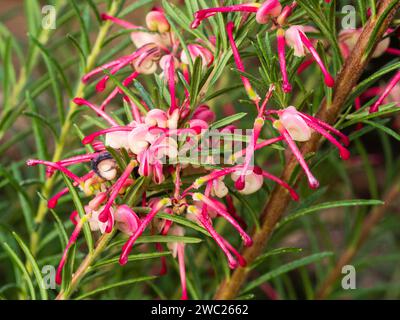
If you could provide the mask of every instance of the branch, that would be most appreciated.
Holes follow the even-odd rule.
[[[378,43],[386,31],[400,6],[399,0],[382,0],[375,16],[370,18],[365,26],[363,31],[356,45],[340,71],[335,84],[333,97],[331,106],[324,102],[317,113],[316,117],[330,124],[334,123],[353,88],[361,76],[368,62],[373,50],[368,50],[370,38],[375,38],[374,47]],[[243,255],[249,265],[261,254],[276,224],[279,220],[291,201],[291,197],[283,187],[277,185],[272,192],[261,216],[260,229],[253,231],[252,237],[254,242],[253,246],[243,250]],[[225,280],[219,287],[214,299],[232,299],[237,296],[242,285],[245,281],[248,275],[248,269],[240,267],[235,270],[230,278]],[[305,143],[302,147],[302,153],[306,154],[317,151],[321,143],[321,136],[314,132],[310,140]],[[292,175],[297,165],[296,158],[292,157],[284,168],[282,176],[283,180],[288,181]],[[384,22],[378,27],[378,22],[384,16]],[[387,16],[386,10],[395,4]]]
[[[351,244],[342,254],[334,267],[320,287],[316,295],[316,299],[323,299],[327,297],[332,290],[333,286],[341,275],[343,266],[349,264],[361,247],[366,241],[370,233],[375,226],[379,222],[393,202],[397,200],[400,192],[400,179],[397,179],[393,186],[386,194],[384,198],[384,204],[381,206],[375,207],[365,220],[363,223],[360,235],[356,242]]]

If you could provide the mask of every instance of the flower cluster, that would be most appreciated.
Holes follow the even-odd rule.
[[[313,133],[317,132],[337,147],[342,158],[348,159],[348,138],[331,126],[310,115],[299,111],[293,106],[276,110],[267,107],[276,87],[272,84],[262,102],[245,75],[241,76],[245,90],[253,102],[257,111],[249,144],[234,157],[243,159],[242,163],[221,167],[203,166],[197,170],[203,175],[185,186],[182,177],[193,171],[193,165],[176,161],[177,155],[186,145],[199,140],[217,116],[204,104],[192,106],[189,91],[184,87],[184,95],[177,95],[178,72],[182,73],[187,83],[192,83],[189,68],[190,61],[200,58],[204,69],[213,67],[214,59],[213,39],[206,43],[197,39],[183,50],[162,9],[156,8],[147,14],[144,28],[105,14],[101,17],[130,30],[132,41],[137,49],[133,53],[116,59],[96,68],[84,76],[82,81],[87,82],[95,75],[106,73],[97,83],[96,88],[98,92],[105,90],[111,76],[129,65],[135,70],[121,83],[127,88],[139,75],[155,74],[160,71],[159,77],[165,81],[170,99],[168,109],[151,108],[142,100],[139,105],[128,96],[121,87],[114,88],[99,107],[79,96],[73,100],[76,105],[88,107],[100,117],[108,127],[83,137],[82,144],[91,146],[92,152],[55,162],[40,160],[27,160],[28,165],[46,165],[48,178],[58,170],[68,177],[90,200],[85,207],[85,216],[79,216],[76,211],[70,215],[75,227],[57,270],[57,283],[61,282],[62,270],[70,247],[76,240],[83,226],[87,222],[93,232],[109,233],[116,229],[128,236],[119,259],[121,265],[127,264],[133,245],[151,224],[161,235],[184,235],[185,230],[168,219],[161,219],[156,216],[161,212],[171,215],[183,215],[205,229],[225,254],[230,267],[245,266],[247,262],[236,249],[213,228],[213,219],[223,218],[238,232],[245,246],[252,246],[252,240],[246,231],[246,224],[236,212],[234,202],[229,192],[229,183],[241,194],[249,195],[261,189],[266,178],[284,187],[296,202],[299,198],[295,190],[286,182],[252,163],[252,158],[257,150],[282,142],[287,145],[304,171],[312,188],[318,187],[318,182],[311,172],[297,145],[311,139]],[[201,10],[196,13],[191,27],[195,28],[205,19],[219,12],[240,12],[255,13],[257,22],[261,24],[271,23],[271,29],[277,29],[277,44],[279,60],[282,72],[283,90],[287,93],[292,90],[286,71],[285,45],[293,48],[295,56],[305,56],[307,50],[320,67],[328,87],[335,83],[306,33],[315,29],[305,26],[292,25],[288,27],[286,21],[296,7],[296,2],[283,8],[278,0],[268,0],[261,4],[247,4]],[[145,179],[147,183],[157,185],[170,181],[174,185],[161,195],[154,196],[145,189],[141,189],[141,205],[148,213],[144,216],[134,211],[137,200],[130,200],[131,191],[139,179]],[[106,106],[119,94],[130,108],[132,121],[124,125],[106,110]],[[178,259],[182,286],[182,298],[187,299],[184,243],[177,242],[168,244],[169,251]],[[229,42],[237,68],[241,73],[245,71],[234,37],[235,24],[229,21],[226,27]],[[69,170],[70,166],[90,162],[91,170],[81,177]],[[271,121],[278,134],[260,142],[264,124]],[[65,188],[48,200],[48,208],[54,208],[61,197],[70,191]],[[176,136],[185,136],[185,142],[183,146],[177,142]],[[121,164],[112,154],[118,154],[126,161]],[[229,131],[235,127],[229,125],[218,130]]]
[[[257,23],[262,24],[270,24],[270,30],[277,29],[277,45],[278,55],[282,76],[282,88],[285,93],[291,92],[292,88],[287,75],[285,55],[285,47],[286,45],[293,49],[295,57],[304,57],[306,53],[305,49],[307,49],[316,63],[318,64],[323,74],[326,85],[329,87],[334,87],[334,80],[322,61],[313,45],[311,40],[307,37],[306,32],[314,32],[315,28],[307,26],[295,25],[287,26],[287,19],[291,16],[293,11],[298,6],[296,1],[282,8],[280,1],[276,0],[265,0],[262,4],[256,3],[235,5],[224,7],[211,8],[202,10],[195,13],[195,19],[191,25],[192,28],[197,28],[203,20],[208,18],[214,15],[218,12],[246,12],[255,13]]]

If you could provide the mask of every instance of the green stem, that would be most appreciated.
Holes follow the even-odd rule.
[[[90,269],[91,265],[102,252],[112,238],[114,234],[115,229],[110,233],[106,233],[101,236],[94,251],[88,254],[82,262],[78,269],[73,275],[70,286],[64,291],[60,291],[55,300],[65,300],[69,298],[76,288],[82,279]]]
[[[72,120],[76,107],[76,105],[71,101],[69,105],[65,121],[62,126],[59,140],[55,147],[55,149],[52,161],[55,162],[60,160],[63,152],[67,137],[69,136],[72,124]],[[91,70],[95,65],[96,60],[100,52],[108,31],[111,25],[110,21],[106,21],[101,27],[91,53],[87,59],[85,69],[87,71]],[[31,249],[33,256],[37,252],[37,248],[39,239],[39,227],[48,212],[47,203],[45,200],[41,200],[35,217],[36,229],[31,235]],[[41,192],[45,198],[48,198],[53,188],[55,180],[53,176],[47,180],[42,189]],[[77,97],[83,96],[85,86],[81,81],[77,87],[74,95]],[[112,2],[108,15],[115,15],[118,9],[118,0]]]

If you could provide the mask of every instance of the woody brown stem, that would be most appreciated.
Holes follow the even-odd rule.
[[[400,179],[397,179],[393,186],[386,194],[383,205],[375,207],[362,224],[360,235],[357,240],[353,243],[342,253],[335,266],[322,283],[316,295],[316,299],[325,299],[331,292],[333,287],[337,280],[342,274],[342,267],[350,263],[361,247],[366,241],[372,230],[381,219],[395,200],[397,200],[400,192]]]
[[[325,102],[321,105],[316,117],[323,121],[331,124],[335,122],[343,106],[357,82],[361,76],[369,60],[372,51],[371,49],[366,57],[366,54],[370,39],[374,35],[376,45],[380,40],[390,24],[396,12],[400,6],[400,0],[381,0],[376,15],[370,18],[364,28],[354,48],[338,75],[334,89],[332,102],[330,105]],[[287,191],[278,184],[272,192],[260,218],[260,228],[253,231],[252,237],[254,242],[253,246],[243,249],[243,255],[249,265],[261,254],[276,224],[289,205],[291,198]],[[215,299],[232,299],[237,296],[242,285],[245,281],[248,275],[248,269],[240,267],[233,272],[230,278],[226,279],[220,286],[216,292]],[[313,133],[310,140],[303,144],[301,151],[303,155],[317,151],[321,142],[321,136],[317,133]],[[285,167],[282,174],[282,179],[288,182],[298,164],[296,160],[293,156],[288,162]],[[381,25],[378,30],[377,23],[386,11],[385,10],[395,3],[394,6]]]

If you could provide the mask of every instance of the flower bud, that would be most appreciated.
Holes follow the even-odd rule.
[[[208,67],[213,63],[214,59],[212,52],[209,50],[200,45],[196,44],[190,44],[187,46],[191,59],[194,61],[197,57],[201,57],[203,67]],[[182,63],[187,64],[189,64],[189,59],[185,51],[181,51],[181,59]]]
[[[200,105],[193,113],[193,119],[199,119],[204,121],[208,123],[211,123],[215,121],[216,116],[214,112],[206,105]]]
[[[160,109],[151,109],[146,115],[145,119],[145,123],[149,125],[150,126],[157,126],[161,128],[167,128],[167,125],[168,117],[165,111]]]
[[[120,205],[115,212],[115,219],[117,228],[122,232],[128,235],[132,235],[137,229],[139,226],[141,222],[139,218],[136,214],[131,208],[126,205]]]
[[[146,16],[146,23],[147,27],[150,31],[154,31],[162,33],[167,32],[170,30],[170,25],[166,18],[164,13],[162,11],[154,10],[149,12]]]
[[[260,24],[267,24],[273,16],[274,17],[278,17],[282,11],[282,7],[279,1],[280,0],[268,0],[261,4],[261,5],[257,11],[256,14],[256,21]]]
[[[297,111],[292,105],[284,110],[280,116],[280,122],[289,133],[293,140],[302,142],[307,141],[310,139],[312,131],[304,120],[303,120],[301,116],[297,114]]]
[[[251,194],[257,191],[262,187],[263,183],[263,176],[257,174],[253,172],[249,172],[251,173],[246,174],[244,180],[244,185],[242,189],[239,192],[246,195]],[[240,179],[241,175],[241,171],[236,171],[238,172],[233,172],[231,175],[232,180],[236,182],[242,180]]]

